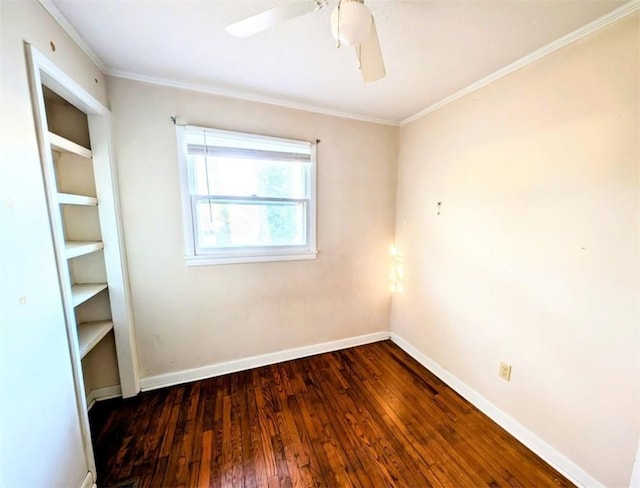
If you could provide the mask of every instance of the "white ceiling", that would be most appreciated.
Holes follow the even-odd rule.
[[[231,22],[291,0],[168,0],[48,0],[53,2],[105,66],[108,73],[149,77],[173,83],[196,84],[215,91],[230,92],[251,97],[261,97],[394,122],[399,122],[486,76],[615,9],[626,2],[607,0],[536,0],[468,1],[365,0],[375,17],[387,71],[386,78],[371,84],[362,84],[352,47],[336,48],[329,27],[329,17],[336,0],[323,10],[309,14],[247,39],[236,39],[226,34],[224,27]]]

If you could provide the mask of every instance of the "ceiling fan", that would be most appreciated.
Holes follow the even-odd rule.
[[[334,9],[331,16],[331,30],[339,48],[341,44],[354,45],[359,68],[365,83],[373,82],[384,77],[386,73],[374,19],[370,11],[364,4],[364,0],[338,0],[338,4]],[[262,32],[283,22],[323,8],[328,5],[329,0],[293,0],[295,1],[255,14],[225,27],[228,33],[239,38],[244,38]]]

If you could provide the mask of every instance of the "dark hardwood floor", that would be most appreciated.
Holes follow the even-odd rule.
[[[92,409],[91,418],[100,487],[114,486],[163,487],[309,487],[510,487],[573,486],[568,481],[392,343],[386,341],[146,393],[132,399],[101,402]]]

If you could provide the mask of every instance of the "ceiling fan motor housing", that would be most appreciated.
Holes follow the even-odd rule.
[[[357,46],[367,39],[371,29],[372,19],[371,13],[362,1],[354,0],[341,0],[337,7],[333,11],[331,17],[331,30],[335,39],[345,44]]]

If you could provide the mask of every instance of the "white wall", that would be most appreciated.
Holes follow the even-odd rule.
[[[97,98],[106,104],[106,92],[102,75],[35,0],[0,3],[0,247],[0,486],[79,486],[87,472],[82,449],[64,319],[49,224],[28,81],[23,40],[31,43]],[[52,52],[49,45],[52,40],[57,50]]]
[[[389,329],[390,300],[388,289],[389,246],[393,240],[397,149],[397,128],[119,79],[109,77],[121,200],[142,377],[166,373]],[[175,129],[168,118],[174,114],[183,123],[307,140],[321,139],[318,149],[318,259],[305,261],[189,267],[185,265]]]
[[[536,434],[608,487],[628,486],[640,430],[640,285],[639,132],[640,14],[636,13],[426,116],[401,129],[397,213],[397,241],[406,258],[405,295],[393,297],[392,330]],[[497,376],[501,359],[514,365],[509,384]],[[436,202],[442,201],[441,215],[437,215]]]

